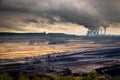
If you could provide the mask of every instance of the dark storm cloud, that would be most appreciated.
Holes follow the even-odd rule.
[[[0,26],[0,28],[4,28],[3,27],[8,29],[12,29],[17,30],[24,31],[26,30],[21,27],[19,27],[9,24],[5,24],[1,23]]]
[[[2,6],[2,1],[4,0],[0,0],[0,9]]]
[[[34,18],[30,19],[26,19],[25,18],[24,23],[38,23],[40,22],[36,19],[32,19]]]
[[[0,10],[9,10],[24,12],[30,12],[38,15],[49,19],[49,21],[51,24],[54,23],[55,20],[54,20],[53,16],[59,16],[61,20],[61,22],[66,22],[66,21],[78,24],[83,25],[89,29],[94,30],[99,28],[99,26],[105,26],[103,27],[109,26],[110,23],[120,23],[120,0],[58,0],[60,1],[56,0],[3,0],[5,1],[1,1],[0,3],[2,3],[2,7],[0,7]],[[29,20],[27,21],[30,22],[35,22],[37,21]]]
[[[24,27],[17,27],[16,25],[12,24],[10,24],[0,23],[0,28],[12,29],[15,30],[24,31],[26,30],[22,28]]]
[[[96,8],[99,12],[99,13],[103,14],[101,15],[105,17],[103,18],[113,22],[120,22],[120,0],[113,0],[115,1],[111,0],[107,1],[109,0],[101,0],[104,2],[102,2],[99,0],[95,0],[91,3],[93,3],[94,7],[96,7]]]
[[[2,2],[2,0],[0,0],[0,5]]]

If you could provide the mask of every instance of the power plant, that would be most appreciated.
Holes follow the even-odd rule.
[[[103,26],[105,27],[101,27],[98,29],[93,30],[89,29],[86,35],[87,36],[99,36],[106,35],[107,31],[107,27]]]

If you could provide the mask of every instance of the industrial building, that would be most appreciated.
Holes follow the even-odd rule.
[[[87,36],[102,36],[106,35],[107,31],[107,27],[101,27],[97,30],[91,30],[89,29],[86,35]]]

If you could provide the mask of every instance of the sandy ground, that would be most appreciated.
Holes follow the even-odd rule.
[[[0,58],[14,58],[23,57],[36,56],[41,55],[54,53],[61,52],[71,52],[76,50],[77,52],[77,50],[81,51],[93,49],[100,48],[106,45],[91,43],[84,43],[86,44],[81,43],[77,43],[71,42],[73,43],[60,44],[56,44],[52,45],[48,44],[32,45],[30,45],[26,42],[21,42],[23,43],[0,43]]]

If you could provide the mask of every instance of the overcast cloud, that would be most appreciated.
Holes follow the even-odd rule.
[[[32,13],[39,16],[49,19],[49,22],[52,24],[57,21],[64,22],[69,22],[81,25],[83,25],[87,28],[92,30],[97,29],[101,26],[107,27],[108,26],[111,24],[116,24],[120,23],[120,0],[0,0],[0,11],[13,11],[23,13]],[[32,19],[28,19],[24,22],[30,23],[28,22],[33,22],[38,23],[38,21]],[[56,16],[59,17],[60,20],[56,20],[55,18]]]

